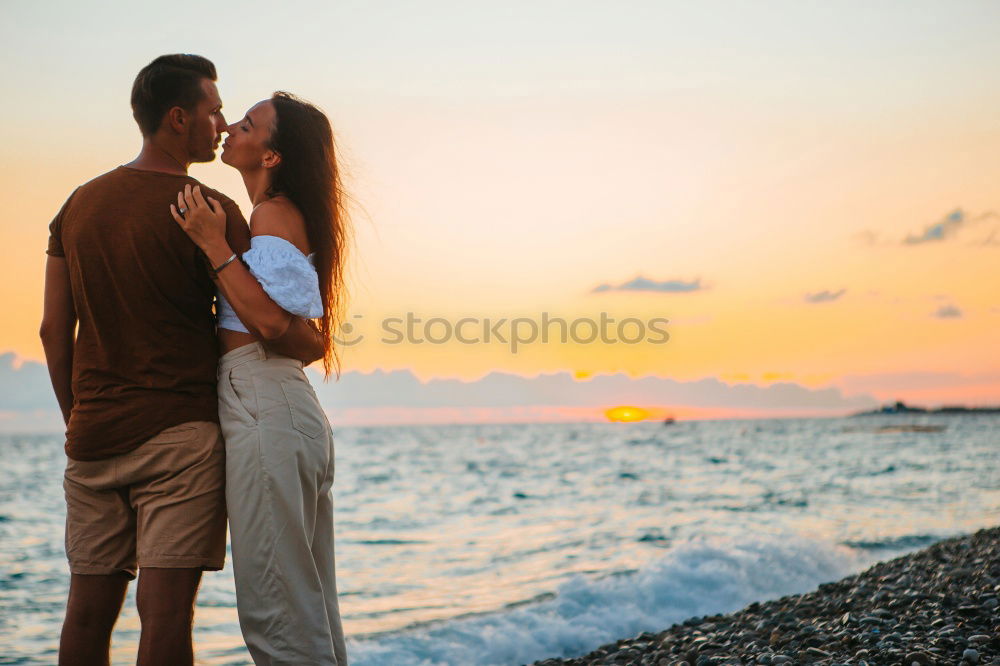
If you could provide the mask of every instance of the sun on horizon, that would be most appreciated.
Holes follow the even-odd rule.
[[[631,406],[616,406],[608,409],[604,412],[607,419],[612,422],[631,422],[645,420],[649,418],[650,414],[648,410],[639,407]]]

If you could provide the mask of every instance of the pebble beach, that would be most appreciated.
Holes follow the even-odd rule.
[[[835,582],[821,584],[812,592],[751,604],[735,613],[690,618],[659,633],[643,633],[599,648],[580,658],[536,661],[535,666],[587,666],[609,664],[633,664],[645,666],[772,665],[822,664],[889,665],[967,665],[1000,663],[1000,526],[941,541],[924,549],[875,565],[860,573]]]

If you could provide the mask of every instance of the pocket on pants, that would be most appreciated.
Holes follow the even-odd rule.
[[[302,434],[312,439],[316,438],[325,431],[325,417],[312,388],[307,382],[282,380],[280,384],[289,408],[293,427]]]
[[[239,366],[230,370],[227,376],[227,380],[233,396],[232,403],[233,408],[244,418],[252,422],[257,422],[259,411],[257,392],[252,373]]]

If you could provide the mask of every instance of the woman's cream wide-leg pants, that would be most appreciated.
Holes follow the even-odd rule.
[[[220,359],[218,392],[220,420],[226,446],[226,491],[239,619],[244,638],[256,665],[303,665],[344,666],[348,664],[336,588],[331,484],[334,479],[334,447],[332,430],[299,361],[268,352],[258,342],[229,351]]]

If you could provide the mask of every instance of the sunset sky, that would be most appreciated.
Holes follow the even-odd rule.
[[[1000,4],[993,2],[405,2],[99,4],[8,0],[3,3],[0,126],[3,132],[0,298],[5,305],[0,350],[30,362],[44,359],[37,337],[48,222],[75,186],[135,157],[141,142],[127,100],[137,70],[161,53],[195,52],[215,61],[228,121],[277,88],[292,91],[324,107],[334,123],[353,206],[357,241],[350,276],[351,320],[364,340],[344,351],[345,371],[407,370],[420,379],[476,379],[494,371],[526,376],[563,372],[581,380],[609,373],[765,385],[781,382],[927,404],[1000,402]],[[425,319],[526,317],[670,319],[666,344],[532,343],[512,353],[508,344],[390,344],[379,342],[381,320],[409,313]],[[192,175],[226,192],[249,210],[237,172],[217,162],[192,168]]]

